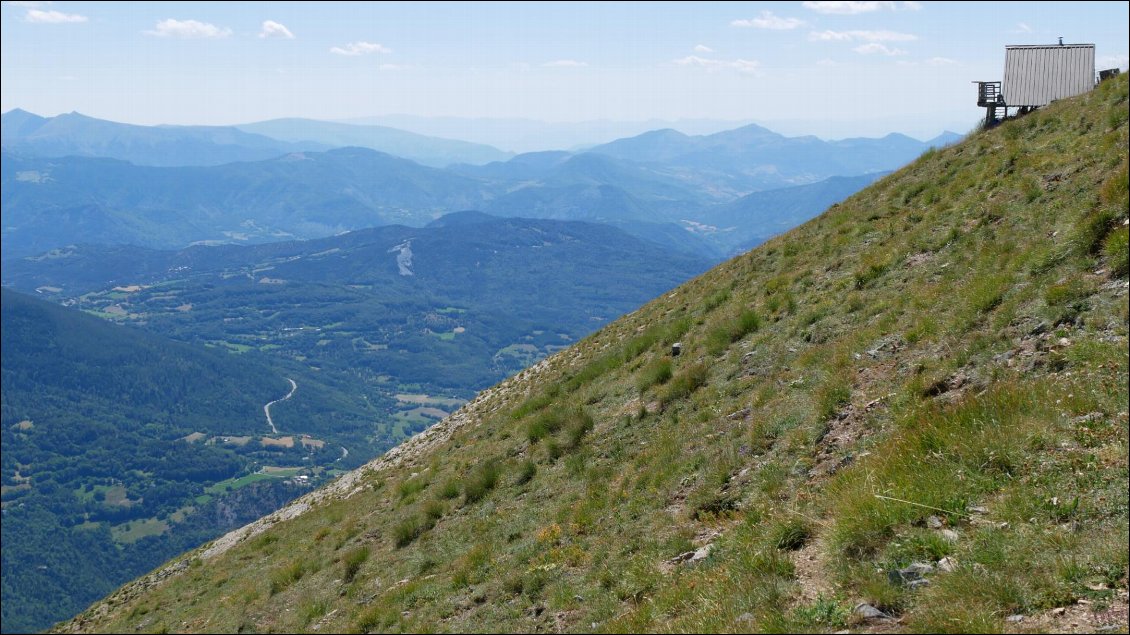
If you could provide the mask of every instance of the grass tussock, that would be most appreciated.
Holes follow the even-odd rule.
[[[536,476],[537,470],[537,466],[535,462],[531,460],[526,460],[521,463],[517,471],[515,478],[515,484],[520,486],[529,483]]]
[[[483,499],[497,484],[501,475],[501,468],[497,461],[489,460],[482,463],[468,474],[464,486],[464,496],[466,504],[473,504]]]
[[[273,571],[269,576],[269,591],[272,596],[280,593],[299,580],[307,573],[307,566],[302,560],[294,560]]]
[[[343,565],[342,578],[347,583],[352,581],[362,566],[368,559],[370,555],[370,550],[368,546],[360,546],[350,551],[343,557],[342,562]]]
[[[719,355],[729,348],[731,344],[740,340],[747,335],[754,332],[760,327],[761,321],[757,314],[753,310],[746,309],[741,311],[735,316],[722,319],[709,330],[705,339],[705,346],[708,353],[713,356]]]
[[[671,358],[661,358],[651,363],[641,371],[637,383],[637,388],[641,393],[656,385],[664,384],[672,378],[673,374]]]
[[[396,547],[400,548],[409,545],[426,531],[425,524],[419,517],[411,516],[402,520],[396,524],[393,530],[393,540]]]
[[[694,363],[677,373],[666,387],[661,396],[661,406],[665,407],[688,396],[707,383],[709,375],[709,368],[704,363]]]

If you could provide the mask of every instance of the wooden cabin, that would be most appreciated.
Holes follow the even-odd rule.
[[[1008,116],[1008,108],[1015,108],[1018,115],[1046,105],[1056,100],[1078,95],[1092,90],[1095,85],[1095,44],[1062,44],[1062,38],[1059,44],[1047,45],[1007,45],[1003,80],[994,82],[978,81],[978,106],[986,108],[986,125],[990,126]]]

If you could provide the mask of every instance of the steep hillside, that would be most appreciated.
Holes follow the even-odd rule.
[[[451,417],[361,470],[114,593],[60,630],[294,631],[836,631],[847,627],[925,632],[1126,629],[1128,519],[1127,80],[1123,76],[1082,97],[1057,104],[924,157],[795,230],[709,272],[483,394]]]

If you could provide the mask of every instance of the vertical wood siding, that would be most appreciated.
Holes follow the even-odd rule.
[[[1055,100],[1066,98],[1087,92],[1094,88],[1095,62],[1095,50],[1092,44],[1074,45],[1025,46],[1007,46],[1002,91],[1008,106],[1044,106]]]

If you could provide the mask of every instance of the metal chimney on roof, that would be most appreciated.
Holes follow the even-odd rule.
[[[1061,35],[1058,39],[1058,43],[1061,47],[1063,44],[1063,38]]]

